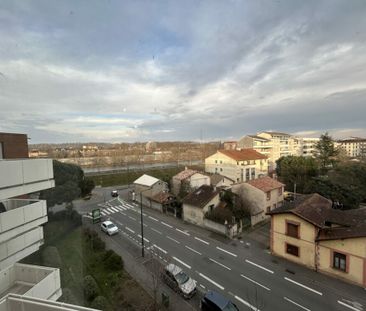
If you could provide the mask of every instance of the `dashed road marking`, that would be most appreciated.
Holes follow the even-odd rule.
[[[197,237],[195,237],[195,239],[207,245],[211,244],[210,243],[201,239]]]
[[[217,264],[218,265],[219,265],[224,268],[228,270],[230,270],[232,269],[219,262],[211,258],[209,258],[209,260]]]
[[[191,269],[191,266],[187,264],[181,260],[173,256],[172,258],[189,269]]]
[[[162,221],[161,222],[162,224],[170,228],[172,228],[174,227]]]
[[[129,218],[135,221],[136,221],[136,218],[129,216],[128,215]]]
[[[271,291],[269,290],[271,289],[261,284],[246,276],[242,274],[241,273],[241,277],[242,277],[259,286],[267,290],[267,291]]]
[[[352,310],[357,311],[362,311],[362,310],[352,306],[343,302],[339,300],[337,302],[341,305],[342,305]]]
[[[158,219],[154,218],[155,217],[148,216],[148,218],[149,218],[157,222],[158,222]]]
[[[161,234],[163,233],[153,228],[150,229],[152,230],[159,234]]]
[[[165,254],[167,254],[167,251],[161,248],[155,244],[154,243],[154,247],[155,247]]]
[[[243,304],[248,307],[252,310],[255,311],[261,311],[258,308],[252,305],[240,297],[236,295],[234,295],[234,298],[241,302]]]
[[[169,236],[167,236],[167,238],[173,241],[178,244],[180,244],[180,242]]]
[[[284,279],[290,282],[306,289],[317,294],[322,296],[323,294],[320,292],[307,286],[293,280],[289,278],[285,277],[284,278]]]
[[[189,233],[184,231],[177,228],[176,227],[176,231],[177,231],[184,234],[188,236],[190,236],[190,234]]]
[[[299,307],[304,310],[308,311],[312,311],[311,310],[303,306],[298,303],[297,303],[290,299],[286,297],[284,297],[285,300]]]
[[[217,247],[215,248],[230,255],[234,257],[237,257],[237,255],[233,253],[219,247]]]
[[[125,226],[126,230],[131,231],[129,232],[135,233],[135,231],[126,226],[126,228]]]
[[[245,262],[246,262],[259,268],[272,274],[274,273],[273,271],[266,268],[262,266],[251,261],[246,259]]]
[[[203,255],[201,253],[186,245],[185,247],[193,252],[198,254],[201,255]]]
[[[212,280],[212,279],[201,273],[197,271],[195,272],[199,273],[197,274],[208,281],[217,287],[222,290],[224,290],[224,287],[216,282]]]

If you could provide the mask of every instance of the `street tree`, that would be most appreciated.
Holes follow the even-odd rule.
[[[320,136],[320,138],[319,142],[315,145],[316,150],[315,154],[320,163],[321,168],[324,172],[328,168],[333,167],[335,160],[336,156],[338,155],[338,151],[335,146],[332,137],[327,133],[329,132],[326,132]]]

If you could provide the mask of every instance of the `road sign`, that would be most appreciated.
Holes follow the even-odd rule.
[[[93,223],[97,223],[101,221],[101,213],[99,207],[98,209],[94,209],[92,212],[92,219]]]

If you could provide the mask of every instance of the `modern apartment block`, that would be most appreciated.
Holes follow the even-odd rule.
[[[366,138],[363,138],[353,137],[349,139],[339,140],[336,145],[343,150],[348,157],[354,157],[352,158],[362,157],[366,157]]]
[[[300,155],[307,157],[313,157],[315,154],[316,156],[316,146],[317,144],[320,140],[320,138],[301,138],[299,137],[298,139],[299,143],[299,147]]]
[[[0,133],[2,156],[0,163],[0,311],[20,310],[24,311],[47,310],[92,310],[87,308],[60,303],[56,301],[62,294],[59,269],[18,263],[20,260],[37,251],[44,242],[43,225],[48,221],[46,201],[30,198],[28,194],[55,187],[52,159],[28,159],[27,135],[9,134]]]

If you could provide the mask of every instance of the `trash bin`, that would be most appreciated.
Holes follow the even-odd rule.
[[[168,306],[169,308],[169,297],[166,293],[162,292],[162,305],[167,308]]]

